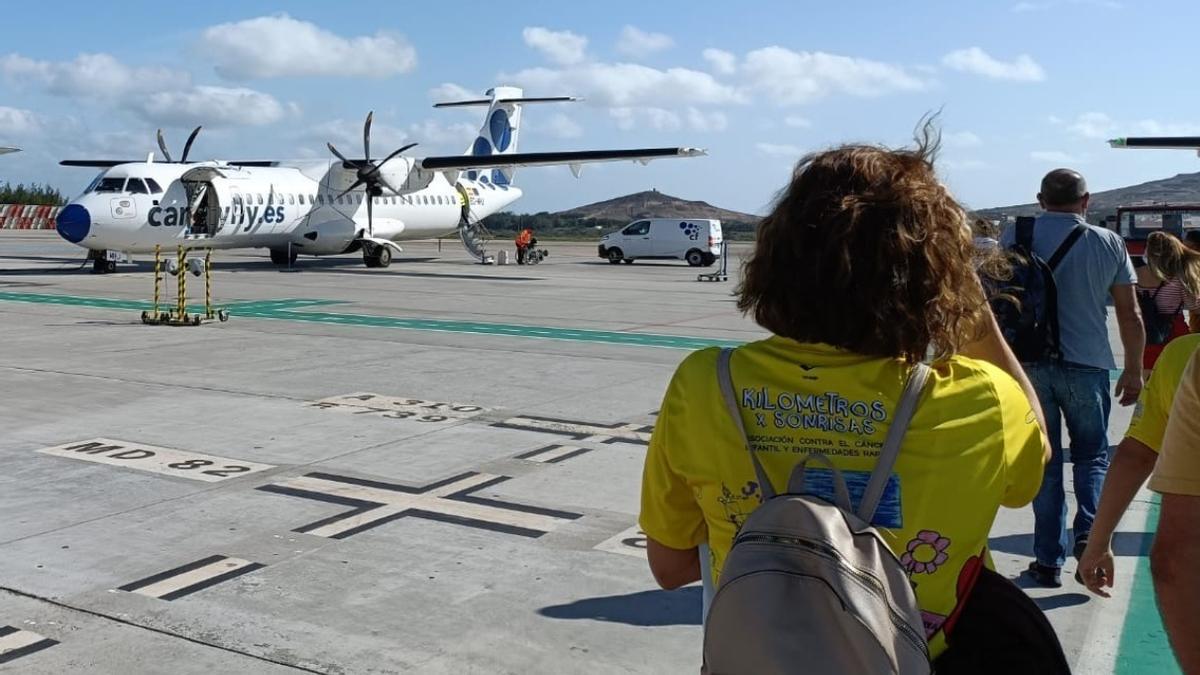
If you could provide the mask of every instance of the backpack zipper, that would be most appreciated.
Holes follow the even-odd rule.
[[[900,614],[893,609],[886,596],[883,585],[876,576],[865,572],[851,565],[837,549],[822,542],[803,538],[765,534],[748,534],[739,536],[734,540],[733,547],[742,542],[753,543],[766,543],[800,547],[831,560],[880,600],[888,609],[889,618],[894,627],[916,648],[928,658],[928,647],[925,638],[917,634]]]

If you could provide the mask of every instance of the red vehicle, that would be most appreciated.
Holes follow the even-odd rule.
[[[1114,221],[1110,219],[1107,225],[1121,235],[1131,256],[1139,257],[1144,254],[1147,236],[1154,231],[1164,231],[1183,239],[1190,230],[1200,230],[1200,203],[1185,203],[1183,204],[1143,204],[1119,207]]]

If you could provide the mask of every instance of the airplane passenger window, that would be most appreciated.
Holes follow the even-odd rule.
[[[295,203],[295,196],[292,194],[288,194],[288,199],[289,205],[294,205]]]
[[[125,178],[103,178],[95,188],[95,192],[102,193],[118,193],[123,191],[126,180]]]
[[[338,196],[336,201],[337,201],[338,204],[342,204],[343,202],[343,198],[342,196]]]
[[[262,194],[257,194],[257,202],[260,206],[264,204],[264,199]]]
[[[126,191],[135,194],[149,194],[148,190],[142,180],[137,178],[130,178],[126,185]]]
[[[159,185],[154,179],[150,178],[146,178],[145,181],[149,189],[152,194],[159,194],[163,192],[162,188]]]

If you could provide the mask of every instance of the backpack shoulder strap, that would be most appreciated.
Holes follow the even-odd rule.
[[[722,396],[728,412],[741,436],[752,463],[760,487],[760,491],[764,501],[774,497],[776,493],[765,470],[756,455],[746,433],[732,380],[730,364],[733,352],[733,348],[723,348],[718,355],[717,374]]]
[[[1047,264],[1051,271],[1055,270],[1065,256],[1082,235],[1086,232],[1086,226],[1077,224],[1055,251],[1047,262]]]
[[[861,499],[857,514],[861,519],[869,524],[877,509],[887,483],[890,478],[904,438],[928,378],[931,370],[929,366],[919,362],[911,370],[904,390],[889,428],[876,466]]]
[[[1033,236],[1035,219],[1028,216],[1022,216],[1017,218],[1016,223],[1014,243],[1028,251],[1033,251]]]

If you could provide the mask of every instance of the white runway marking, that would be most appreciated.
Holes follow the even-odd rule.
[[[19,629],[12,626],[0,626],[0,664],[7,663],[57,644],[56,640],[49,639],[33,632]]]
[[[351,510],[302,526],[294,531],[325,537],[342,539],[403,517],[416,517],[536,538],[566,523],[579,518],[579,514],[473,496],[476,491],[507,481],[507,477],[476,473],[467,473],[420,487],[321,473],[312,473],[280,483],[257,488],[263,491],[350,506]]]
[[[228,459],[210,455],[156,446],[102,438],[96,438],[37,450],[45,454],[134,469],[206,482],[215,482],[272,469],[274,465]]]
[[[621,554],[646,559],[646,536],[636,525],[602,542],[594,547],[595,550]]]
[[[121,587],[118,590],[136,593],[150,597],[165,600],[174,600],[261,568],[263,564],[240,559],[217,555],[208,557],[180,567],[157,574]]]
[[[590,451],[590,449],[576,446],[560,445],[549,445],[517,456],[516,458],[539,463],[557,463],[583,454]]]

